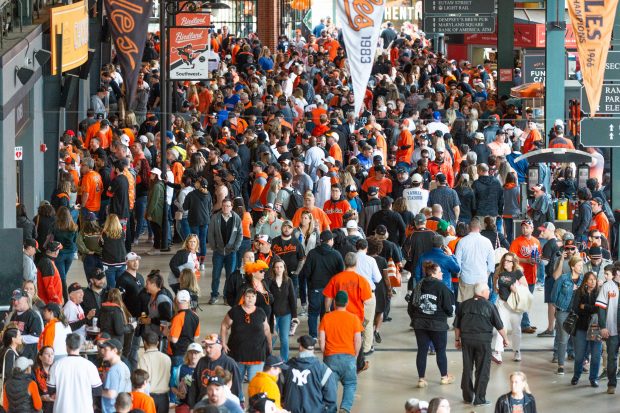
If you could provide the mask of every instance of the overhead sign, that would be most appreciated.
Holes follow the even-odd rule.
[[[524,83],[539,82],[544,84],[546,77],[546,71],[545,56],[544,51],[541,53],[524,53],[522,63],[522,67],[523,77]]]
[[[200,80],[209,78],[209,29],[197,27],[195,28],[171,28],[169,32],[170,34],[169,54],[170,60],[170,80]]]
[[[177,26],[190,27],[205,27],[210,25],[210,13],[178,13],[175,17],[175,23]]]
[[[424,0],[424,15],[433,14],[459,14],[463,13],[476,14],[491,14],[495,12],[495,0]]]
[[[620,118],[585,118],[580,122],[581,140],[582,144],[587,147],[620,147]]]
[[[605,67],[604,78],[605,81],[620,81],[620,51],[609,51]]]
[[[428,33],[462,34],[473,33],[493,33],[495,30],[495,15],[453,15],[444,15],[430,16],[426,15],[424,18],[424,31]]]
[[[21,146],[16,146],[14,150],[14,160],[17,161],[21,161],[23,158],[23,147]]]
[[[599,103],[596,109],[596,114],[620,114],[620,84],[603,84],[602,86]],[[582,112],[590,114],[592,110],[589,105],[589,101],[586,97],[584,88],[582,88],[581,92]]]
[[[88,14],[87,6],[84,0],[70,5],[54,7],[50,9],[51,72],[53,76],[57,74],[57,52],[56,35],[62,34],[61,54],[62,70],[63,73],[81,65],[88,60],[88,43],[89,37]]]

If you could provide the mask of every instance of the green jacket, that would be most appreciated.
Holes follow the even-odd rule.
[[[149,220],[156,223],[161,226],[163,219],[163,210],[165,199],[165,185],[162,181],[158,181],[149,189],[148,196],[148,201],[146,210],[146,214],[150,216]]]

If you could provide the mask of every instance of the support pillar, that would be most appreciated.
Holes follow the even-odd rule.
[[[548,146],[548,133],[553,126],[555,119],[565,119],[564,106],[565,96],[564,83],[566,78],[565,33],[566,24],[564,16],[565,4],[565,0],[547,0],[546,17],[546,43],[545,50],[546,56],[545,60],[546,68],[545,101],[545,127],[544,134],[546,143]]]
[[[278,37],[280,33],[281,21],[281,5],[280,0],[258,0],[256,9],[258,14],[257,19],[257,33],[263,44],[273,50],[275,49],[278,43]]]
[[[497,26],[498,52],[498,74],[500,74],[505,70],[509,70],[511,74],[510,81],[498,81],[498,97],[510,95],[510,90],[513,85],[512,79],[514,71],[514,0],[498,0]],[[502,78],[501,75],[497,77]]]

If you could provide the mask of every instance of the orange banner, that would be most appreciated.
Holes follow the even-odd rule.
[[[55,35],[62,34],[62,73],[82,65],[88,60],[88,42],[89,38],[88,19],[88,12],[84,0],[70,5],[55,7],[50,10],[50,31],[51,51],[52,55],[51,62],[52,75],[57,74],[57,62],[56,58],[57,48]]]
[[[598,108],[602,87],[605,68],[615,17],[618,0],[567,0],[570,18],[575,35],[585,90],[591,110],[591,116],[594,116]]]

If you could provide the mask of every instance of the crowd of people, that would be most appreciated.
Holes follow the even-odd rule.
[[[325,19],[305,38],[298,30],[290,39],[283,34],[275,51],[263,45],[256,35],[238,39],[224,25],[211,35],[212,48],[221,60],[210,81],[174,82],[171,114],[162,109],[158,33],[148,35],[135,101],[126,103],[123,76],[113,62],[101,68],[101,88],[92,96],[86,119],[59,138],[59,186],[31,220],[25,205],[17,205],[17,223],[24,231],[23,286],[14,292],[2,336],[3,405],[7,411],[158,412],[233,412],[352,412],[358,375],[370,367],[371,355],[382,341],[381,326],[391,320],[391,302],[402,288],[417,342],[417,388],[428,388],[427,357],[435,354],[442,386],[455,383],[445,357],[449,333],[463,356],[462,398],[477,407],[491,404],[486,394],[492,362],[502,364],[505,349],[512,348],[514,362],[522,361],[521,334],[554,337],[553,361],[560,376],[567,372],[566,360],[574,361],[572,385],[588,367],[591,387],[607,378],[608,394],[616,390],[620,262],[614,262],[615,221],[609,205],[609,177],[602,152],[586,147],[593,159],[587,186],[578,188],[574,164],[538,164],[539,182],[521,193],[530,165],[518,157],[545,145],[545,135],[532,111],[496,94],[497,75],[488,61],[476,66],[433,51],[422,33],[397,32],[390,23],[384,28],[361,112],[355,114],[346,54],[334,24]],[[511,391],[497,399],[496,412],[537,412],[523,372],[510,375]],[[221,302],[230,306],[218,331],[202,335],[197,308]],[[570,232],[554,225],[554,197],[574,199],[577,204]],[[548,305],[548,325],[539,332],[528,315],[537,285]],[[141,257],[132,250],[147,247],[147,256],[170,252],[169,268],[140,274]],[[407,400],[405,411],[450,412],[448,400],[439,398],[427,402]],[[550,147],[574,146],[560,119],[550,132]],[[66,283],[73,265],[83,265],[83,282]],[[200,277],[210,279],[209,295],[200,293]],[[308,334],[295,334],[303,318],[307,320]],[[160,130],[162,116],[170,117],[170,130]],[[337,401],[337,385],[343,385],[342,399]],[[213,263],[206,269],[207,250]]]

